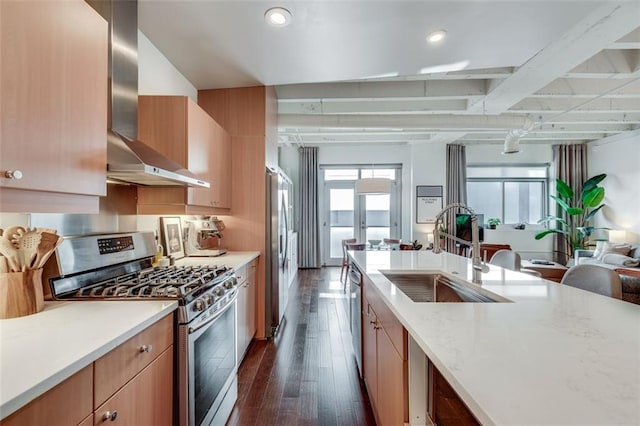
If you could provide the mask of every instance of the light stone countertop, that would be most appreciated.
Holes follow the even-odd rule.
[[[417,303],[412,301],[379,271],[433,271],[471,282],[471,260],[446,253],[434,254],[429,251],[359,251],[349,253],[360,269],[369,277],[384,300],[410,334],[479,420],[484,424],[556,424],[593,425],[616,424],[640,425],[640,306],[591,293],[490,265],[490,271],[483,274],[483,289],[507,299],[514,303]]]
[[[186,257],[176,261],[176,265],[182,266],[199,265],[224,265],[232,269],[236,269],[248,263],[254,259],[260,256],[260,252],[257,251],[235,252],[230,251],[221,256],[213,257],[202,257],[198,256],[192,257]]]
[[[174,301],[135,301],[45,302],[45,309],[37,314],[11,319],[0,320],[0,419],[4,418],[82,369],[177,308],[178,304]]]

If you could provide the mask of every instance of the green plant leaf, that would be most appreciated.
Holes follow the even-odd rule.
[[[582,193],[582,200],[585,207],[594,207],[598,206],[603,199],[605,194],[605,189],[602,187],[595,187],[590,190]]]
[[[597,186],[600,182],[604,180],[607,176],[606,174],[599,174],[589,179],[583,184],[582,191],[583,193],[589,191]]]
[[[576,228],[583,237],[587,237],[590,236],[595,228],[591,226],[587,226],[583,227],[576,227]]]
[[[556,221],[568,227],[569,226],[567,222],[567,221],[560,217],[554,216],[548,216],[548,217],[541,219],[536,223],[540,224],[547,223],[551,221]]]
[[[587,222],[593,218],[605,205],[604,203],[588,213],[585,218],[584,221]],[[602,227],[601,229],[603,229]]]
[[[535,235],[535,240],[539,240],[550,234],[561,234],[568,235],[567,231],[555,229],[548,229],[546,230],[541,232]]]
[[[567,202],[558,197],[554,195],[550,195],[551,198],[555,200],[558,205],[566,212],[571,208]]]
[[[564,198],[571,198],[575,195],[571,187],[561,179],[557,179],[556,182],[556,190],[559,195]]]

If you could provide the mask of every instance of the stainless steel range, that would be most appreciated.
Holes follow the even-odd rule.
[[[178,420],[180,425],[225,424],[237,397],[236,311],[237,279],[232,271],[224,266],[186,266],[152,267],[151,261],[155,252],[155,241],[153,233],[129,233],[125,234],[94,235],[67,238],[58,249],[55,256],[45,269],[45,275],[50,285],[50,298],[58,300],[134,300],[161,299],[176,300],[179,305],[177,316],[177,374]]]

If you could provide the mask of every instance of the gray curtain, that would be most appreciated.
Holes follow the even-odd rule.
[[[446,199],[447,204],[456,203],[461,203],[466,204],[467,200],[467,196],[466,185],[467,181],[466,166],[466,153],[464,145],[454,144],[447,145],[446,165],[447,181],[446,179],[447,195]],[[446,225],[449,233],[455,234],[455,210],[447,214],[447,220]],[[448,252],[457,253],[455,242],[451,240],[447,240],[446,249]]]
[[[300,168],[299,175],[300,189],[299,187],[300,213],[299,248],[300,268],[317,268],[321,267],[319,220],[319,210],[318,201],[319,197],[318,178],[319,169],[318,160],[318,147],[301,147],[299,151]]]
[[[553,157],[555,178],[561,179],[574,189],[581,188],[584,183],[588,178],[587,161],[587,156],[588,150],[586,144],[574,144],[570,145],[553,145]],[[560,235],[554,235],[553,249],[555,261],[562,264],[566,264],[572,254],[567,253],[567,249],[566,239]],[[556,215],[566,219],[564,212],[560,207],[556,205]],[[572,201],[573,205],[579,202],[580,191],[578,189]],[[552,187],[552,193],[555,193],[555,180]]]

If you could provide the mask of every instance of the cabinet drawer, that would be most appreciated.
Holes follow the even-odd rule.
[[[160,320],[116,348],[98,360],[94,364],[95,371],[94,376],[94,407],[98,407],[103,403],[120,388],[168,348],[173,342],[173,314],[169,314]]]
[[[92,411],[93,363],[64,381],[0,422],[1,426],[36,425],[76,425],[82,422]]]
[[[168,426],[172,425],[173,407],[172,403],[173,393],[173,346],[170,346],[139,374],[118,391],[94,412],[94,425],[101,425],[114,423],[124,425],[139,425]]]
[[[364,296],[375,311],[377,319],[389,337],[399,355],[403,360],[407,360],[407,345],[408,347],[407,333],[403,326],[393,313],[387,306],[382,299],[375,288],[373,283],[365,276],[363,276],[363,288]]]

